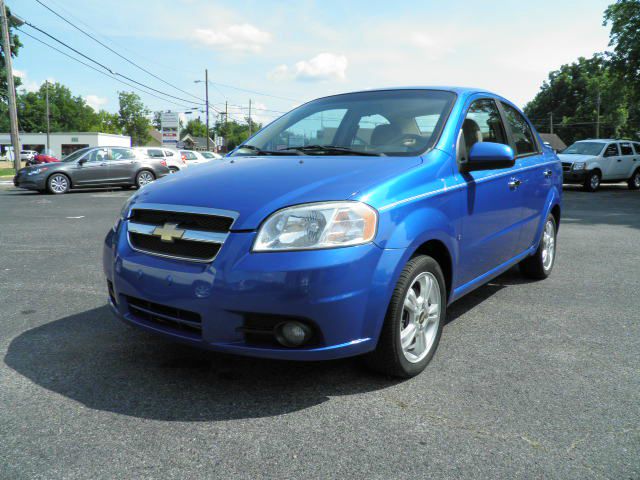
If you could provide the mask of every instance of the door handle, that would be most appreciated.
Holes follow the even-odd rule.
[[[547,178],[552,176],[553,174],[554,173],[550,170],[548,169],[543,172],[543,173],[546,178],[547,176]]]
[[[509,181],[508,185],[510,189],[516,189],[521,185],[521,181],[518,179],[513,178]]]

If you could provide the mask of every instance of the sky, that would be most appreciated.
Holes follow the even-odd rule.
[[[265,123],[305,101],[335,93],[381,87],[416,85],[446,85],[471,86],[495,91],[522,107],[535,96],[549,72],[580,57],[607,50],[609,29],[601,24],[604,9],[614,0],[540,0],[529,2],[514,0],[478,2],[474,0],[348,0],[227,1],[209,0],[40,0],[54,11],[161,79],[150,76],[82,34],[34,0],[6,0],[17,15],[120,74],[182,100],[138,92],[150,110],[192,111],[186,118],[205,117],[194,108],[204,96],[204,69],[209,69],[209,99],[214,109],[221,110],[228,101],[231,119],[245,117],[251,99],[255,118]],[[13,66],[27,90],[35,90],[46,79],[66,84],[75,95],[81,95],[94,109],[118,110],[118,91],[133,89],[79,64],[22,34],[23,47]],[[66,50],[26,24],[24,31]]]

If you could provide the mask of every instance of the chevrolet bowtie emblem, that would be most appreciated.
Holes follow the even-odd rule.
[[[159,226],[154,229],[152,233],[155,236],[159,236],[162,242],[166,242],[173,243],[176,239],[180,239],[184,235],[185,231],[177,228],[178,223],[166,223],[162,226]]]

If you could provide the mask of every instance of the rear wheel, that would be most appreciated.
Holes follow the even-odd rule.
[[[136,176],[136,184],[138,188],[140,188],[154,181],[155,177],[153,173],[147,170],[141,170]]]
[[[588,173],[583,185],[586,191],[593,192],[597,191],[600,186],[601,180],[601,174],[597,171],[593,171]]]
[[[169,167],[170,173],[172,174],[175,173],[176,173],[180,170],[176,167],[171,166],[173,167]]]
[[[546,220],[541,240],[537,250],[533,255],[520,262],[519,266],[522,274],[527,277],[535,279],[545,279],[550,275],[554,265],[556,256],[556,244],[557,228],[555,218],[550,214]]]
[[[413,377],[423,371],[434,355],[441,336],[446,312],[446,288],[443,273],[437,262],[429,256],[423,255],[414,258],[408,262],[400,276],[391,300],[376,350],[364,358],[370,367],[384,374],[405,378]]]
[[[47,189],[50,193],[55,194],[63,194],[69,191],[70,185],[70,181],[68,177],[63,174],[57,173],[50,176],[47,181]]]
[[[632,176],[628,181],[628,185],[629,189],[633,190],[637,190],[640,189],[640,169],[637,169]]]

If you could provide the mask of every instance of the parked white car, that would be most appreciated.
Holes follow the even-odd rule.
[[[20,153],[20,160],[28,162],[32,160],[38,153],[37,151],[31,150],[22,150]]]
[[[136,150],[151,158],[158,159],[164,158],[171,173],[175,173],[182,169],[186,168],[188,164],[177,150],[161,147],[136,147]]]
[[[210,152],[203,152],[191,150],[179,150],[180,154],[183,160],[188,164],[194,165],[195,164],[205,163],[216,159],[215,157],[207,156],[203,155],[206,153],[212,153]]]
[[[204,152],[198,152],[204,157],[207,159],[213,160],[217,159],[221,159],[223,158],[222,155],[219,154],[214,152],[206,151],[202,151]]]
[[[640,143],[626,140],[598,139],[581,141],[574,143],[557,156],[562,160],[564,184],[582,184],[585,190],[592,192],[596,191],[602,183],[615,183],[624,181],[628,183],[629,189],[636,190],[640,189]]]

